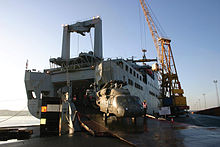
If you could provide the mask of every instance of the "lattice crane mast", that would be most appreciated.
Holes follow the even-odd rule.
[[[183,92],[184,93],[179,80],[174,60],[174,57],[171,48],[170,44],[171,40],[163,37],[160,28],[155,22],[151,15],[150,10],[149,12],[150,9],[146,3],[145,0],[139,0],[145,16],[149,28],[157,51],[159,63],[158,67],[160,75],[160,80],[161,84],[162,92],[161,98],[168,98],[172,99],[172,103],[171,105],[173,109],[186,109],[190,108],[186,105],[186,97],[183,96]]]

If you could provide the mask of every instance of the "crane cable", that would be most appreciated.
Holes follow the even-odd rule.
[[[141,8],[138,1],[139,16],[140,31],[140,37],[141,49],[146,49],[147,47],[147,28],[146,30],[147,26],[147,22],[145,20],[144,14],[143,16],[141,12]]]
[[[140,6],[138,2],[139,15],[139,23],[140,27],[139,25],[140,31],[140,44],[141,48],[143,48],[142,44],[143,45],[142,32],[142,27],[141,23],[142,25],[141,21],[141,17]]]
[[[150,13],[153,20],[154,24],[157,29],[158,32],[161,38],[162,37],[168,38],[168,37],[162,26],[154,13],[150,6],[148,1],[146,0],[145,0],[146,2],[147,7],[148,7],[150,12],[148,13]]]
[[[94,53],[93,39],[92,41],[91,30],[89,33],[90,37],[91,47]]]
[[[8,120],[16,116],[22,112],[27,106],[26,106],[21,110],[17,112],[17,113],[12,116],[11,116],[8,118],[0,121],[0,123],[6,122]]]
[[[77,36],[77,56],[79,53],[79,46],[80,48],[79,43],[80,43],[79,38],[79,33]]]

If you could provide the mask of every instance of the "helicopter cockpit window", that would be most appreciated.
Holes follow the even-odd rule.
[[[99,91],[97,94],[100,98],[101,96],[100,92]]]
[[[125,97],[127,98],[123,97],[117,97],[117,101],[120,105],[131,104],[140,104],[140,99],[137,97]]]
[[[129,104],[136,103],[136,99],[135,99],[132,97],[127,99]]]
[[[121,105],[127,104],[127,99],[124,97],[117,97],[117,102]]]
[[[106,95],[110,95],[111,91],[111,89],[107,89],[106,91]]]

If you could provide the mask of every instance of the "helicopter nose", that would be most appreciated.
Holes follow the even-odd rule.
[[[137,116],[142,115],[142,111],[143,111],[142,107],[138,107],[134,105],[135,106],[125,107],[125,115],[128,116]]]
[[[118,116],[119,116],[123,117],[125,114],[125,109],[122,107],[118,107],[117,110]]]

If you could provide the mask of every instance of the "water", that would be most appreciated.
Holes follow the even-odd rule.
[[[0,116],[0,128],[3,127],[19,126],[25,126],[38,125],[40,124],[40,120],[32,116],[13,116],[15,117],[7,116]]]

